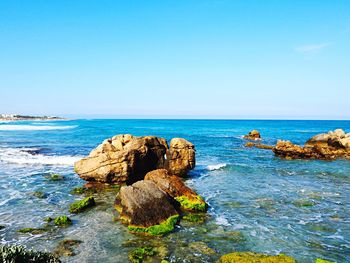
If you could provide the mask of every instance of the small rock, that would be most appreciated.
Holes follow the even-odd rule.
[[[67,239],[68,240],[64,240],[60,241],[58,245],[55,249],[53,253],[55,255],[59,257],[64,256],[72,256],[76,255],[75,250],[75,248],[79,246],[79,245],[83,242],[79,240]]]
[[[95,202],[94,197],[91,196],[75,202],[70,205],[69,212],[72,213],[79,213],[84,211],[87,209],[92,207],[96,205]]]
[[[253,130],[251,131],[246,135],[243,137],[244,139],[253,140],[260,140],[261,138],[260,132],[256,130]]]

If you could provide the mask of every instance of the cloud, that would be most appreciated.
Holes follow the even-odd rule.
[[[295,48],[295,49],[297,52],[306,53],[313,53],[318,52],[327,47],[330,46],[330,43],[322,43],[318,44],[313,44],[300,46]]]

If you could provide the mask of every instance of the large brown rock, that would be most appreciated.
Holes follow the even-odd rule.
[[[183,176],[187,174],[189,170],[193,169],[195,166],[195,148],[193,144],[186,140],[181,138],[173,138],[170,143],[170,147],[167,153],[167,164],[166,168],[174,175]]]
[[[150,172],[146,174],[145,179],[147,181],[153,181],[156,185],[170,196],[179,202],[181,206],[184,210],[199,211],[206,211],[207,205],[203,199],[193,190],[185,185],[183,181],[178,177],[169,173],[166,169],[159,169]]]
[[[117,209],[123,222],[127,224],[130,231],[154,235],[160,235],[173,230],[174,227],[179,215],[175,208],[174,203],[167,193],[162,190],[151,180],[141,180],[129,186],[122,186],[115,203]]]
[[[145,174],[150,171],[159,168],[163,168],[165,165],[165,155],[168,147],[165,139],[153,136],[137,137],[128,134],[126,135],[118,135],[106,140],[91,152],[88,157],[82,159],[76,162],[74,168],[81,178],[85,180],[112,183],[116,183],[127,182],[131,183],[136,181],[142,179]]]

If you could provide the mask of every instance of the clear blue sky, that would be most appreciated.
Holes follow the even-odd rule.
[[[0,0],[0,113],[17,113],[67,115],[81,116],[85,114],[107,116],[131,116],[261,118],[301,118],[350,119],[350,0],[264,0],[210,0],[161,0],[157,1],[51,0]]]

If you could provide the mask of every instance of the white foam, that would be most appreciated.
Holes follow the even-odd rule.
[[[207,169],[211,171],[216,170],[218,170],[227,166],[227,164],[225,163],[220,163],[218,164],[213,165],[209,165],[208,164]]]
[[[59,130],[72,129],[78,127],[74,125],[72,126],[61,126],[43,125],[38,126],[34,125],[0,125],[0,131],[30,131],[49,130]]]
[[[0,161],[8,163],[19,164],[24,164],[22,165],[31,164],[54,165],[68,165],[68,166],[72,165],[77,161],[83,157],[77,156],[51,156],[39,154],[33,155],[24,151],[29,150],[34,150],[37,148],[0,148]]]
[[[221,216],[220,216],[216,218],[216,224],[225,226],[229,226],[231,225],[225,217]]]

